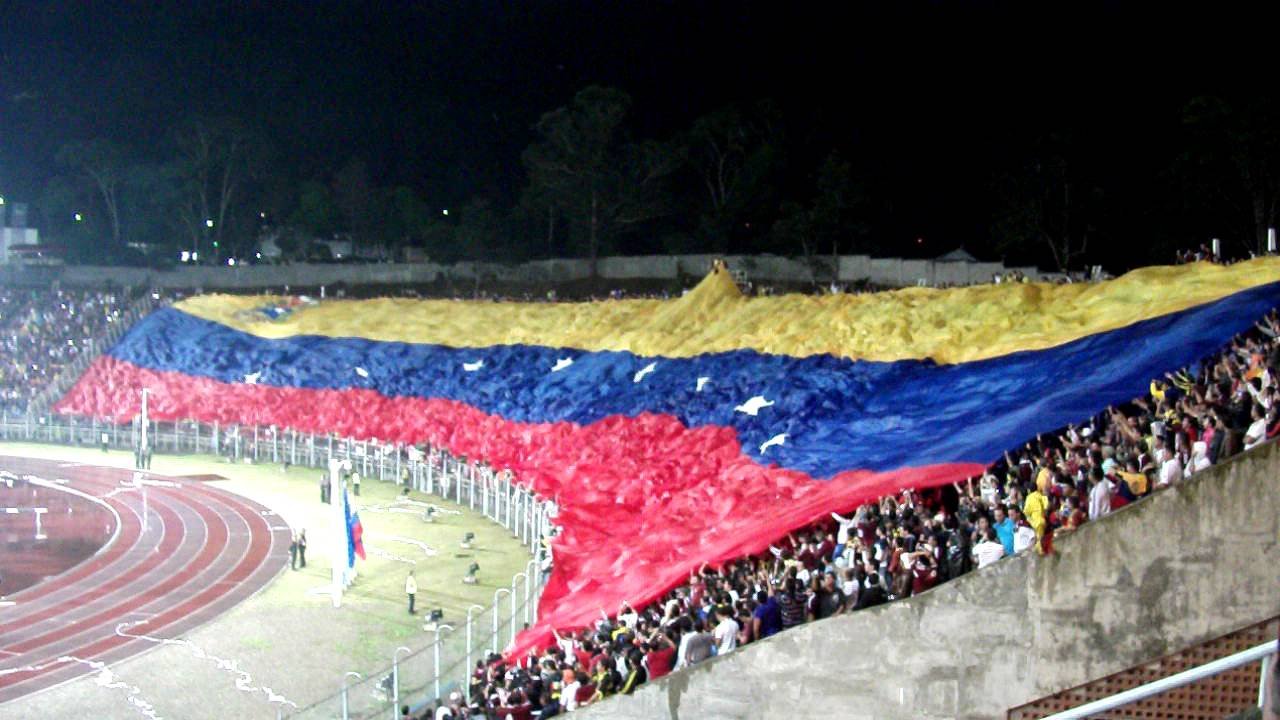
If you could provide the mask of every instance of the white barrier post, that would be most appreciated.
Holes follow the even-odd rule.
[[[473,604],[466,610],[466,660],[464,670],[464,686],[466,685],[465,678],[468,678],[471,671],[473,652],[473,631],[474,621],[472,613],[474,609],[478,609],[483,613],[484,607],[478,604]]]
[[[440,684],[440,657],[441,653],[440,648],[440,632],[443,630],[453,631],[452,625],[438,624],[435,630],[434,655],[434,682],[435,698],[437,701],[441,697]]]
[[[503,587],[495,589],[492,611],[491,653],[497,653],[498,647],[499,621],[498,617],[500,600],[503,593],[510,594],[510,590]]]

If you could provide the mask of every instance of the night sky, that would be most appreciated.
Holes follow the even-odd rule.
[[[364,159],[378,185],[407,184],[443,208],[479,194],[510,204],[524,182],[519,155],[533,138],[531,127],[542,113],[569,101],[577,90],[594,83],[618,86],[634,97],[633,133],[662,138],[688,127],[695,117],[727,104],[773,98],[811,166],[836,148],[869,180],[870,189],[889,210],[876,231],[904,240],[923,235],[939,253],[963,243],[981,246],[991,223],[990,179],[1038,135],[1066,129],[1084,146],[1110,189],[1130,209],[1116,226],[1138,230],[1157,212],[1150,187],[1171,160],[1182,105],[1195,94],[1255,91],[1277,54],[1259,35],[1267,23],[1242,11],[1170,15],[1169,5],[1067,2],[888,2],[872,4],[709,2],[456,2],[417,3],[258,2],[157,4],[57,2],[0,4],[0,194],[33,201],[55,167],[53,155],[67,141],[106,135],[145,151],[158,144],[166,129],[189,115],[234,115],[262,124],[298,178],[332,169],[353,155]]]

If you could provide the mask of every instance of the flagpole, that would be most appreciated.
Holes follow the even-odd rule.
[[[341,460],[331,456],[328,462],[331,504],[334,514],[335,530],[332,548],[332,585],[331,592],[333,608],[340,608],[344,587],[343,583],[344,573],[347,563],[347,534],[344,507],[344,497],[341,474]]]

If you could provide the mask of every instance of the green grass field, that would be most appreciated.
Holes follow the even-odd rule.
[[[299,652],[305,653],[304,668],[317,677],[290,695],[302,706],[337,689],[343,671],[352,670],[368,673],[388,666],[393,649],[403,645],[415,651],[430,645],[433,635],[422,630],[423,615],[432,608],[444,609],[445,621],[461,632],[469,605],[491,606],[496,588],[509,587],[514,574],[525,570],[531,555],[508,531],[474,511],[413,491],[409,498],[438,505],[445,510],[434,523],[424,523],[419,514],[377,510],[396,501],[400,486],[371,479],[363,481],[361,497],[351,499],[360,512],[368,558],[357,562],[358,579],[344,596],[342,608],[333,610],[329,596],[314,592],[330,583],[331,542],[346,541],[333,521],[331,506],[320,503],[318,469],[229,463],[211,456],[154,456],[152,472],[169,476],[218,475],[228,479],[213,483],[273,509],[294,529],[306,528],[309,544],[306,570],[285,570],[258,594],[209,625],[217,639],[235,649],[237,658],[247,665],[299,665]],[[117,467],[133,467],[131,453],[22,443],[0,443],[0,455],[18,455]],[[408,569],[413,568],[418,585],[417,617],[408,615],[404,584]],[[481,565],[476,585],[461,582],[472,561]],[[484,614],[476,628],[488,641],[489,616]],[[465,532],[475,533],[472,550],[459,548]],[[430,556],[420,547],[401,538],[427,544],[437,554]],[[460,647],[461,636],[449,645]]]

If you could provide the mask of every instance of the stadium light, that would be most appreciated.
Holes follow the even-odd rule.
[[[0,206],[4,206],[5,204],[5,198],[2,196],[0,196]]]
[[[214,221],[211,219],[206,219],[205,224],[206,228],[213,228],[214,226]]]
[[[75,222],[79,223],[83,221],[83,216],[81,213],[77,212],[76,214],[75,212],[73,217]]]
[[[473,562],[468,569],[467,573],[463,580],[464,584],[477,584],[477,574],[480,568],[477,562]]]

